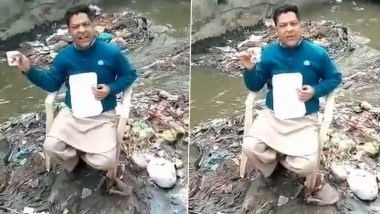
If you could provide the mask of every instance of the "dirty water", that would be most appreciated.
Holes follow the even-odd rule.
[[[189,35],[190,15],[190,9],[191,0],[178,0],[174,3],[170,0],[158,0],[160,1],[148,0],[141,1],[135,0],[100,0],[98,4],[100,7],[105,9],[109,11],[117,11],[121,8],[128,8],[136,12],[140,12],[154,20],[157,24],[165,26],[167,25],[171,26],[175,30],[169,35],[173,35],[176,37],[181,37]]]
[[[191,106],[190,104],[191,112],[191,128],[204,120],[213,119],[217,117],[223,117],[230,114],[239,114],[244,108],[244,99],[247,93],[240,77],[226,75],[216,71],[215,69],[208,67],[192,67],[191,76]]]
[[[224,75],[213,74],[216,72],[221,73],[213,68],[206,68],[192,66],[191,98],[192,106],[191,120],[192,127],[200,122],[204,122],[214,118],[221,117],[228,115],[235,115],[244,112],[244,101],[247,95],[247,91],[241,78],[231,77]],[[357,6],[353,5],[353,1],[344,1],[340,4],[332,3],[315,4],[312,8],[307,8],[301,9],[301,15],[303,20],[328,20],[337,21],[346,25],[351,29],[360,33],[365,37],[370,38],[366,41],[360,41],[368,44],[374,48],[380,48],[380,40],[378,36],[378,30],[380,26],[380,16],[378,12],[380,9],[380,4],[376,2],[366,1],[354,1]],[[351,94],[343,99],[346,100],[358,98],[361,100],[366,100],[374,105],[379,103],[379,93],[375,91],[376,85],[368,89],[363,89],[354,92],[355,96],[351,98]],[[356,57],[345,60],[341,60],[337,63],[344,73],[350,73],[351,68],[362,61],[359,56],[355,62]],[[198,54],[202,53],[202,50],[192,50]],[[211,81],[216,82],[223,82],[223,84],[213,84]],[[337,8],[335,12],[332,12],[332,8]],[[232,100],[238,101],[233,104]],[[225,96],[218,96],[221,94],[225,94]],[[205,91],[204,88],[212,92]],[[191,56],[194,58],[197,56]]]

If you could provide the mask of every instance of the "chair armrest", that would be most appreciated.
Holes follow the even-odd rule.
[[[53,122],[54,118],[54,110],[53,105],[56,98],[58,94],[58,91],[50,93],[49,93],[46,98],[45,101],[46,121],[46,135],[47,135]]]
[[[252,124],[253,120],[253,107],[254,101],[257,95],[257,93],[253,92],[249,92],[249,93],[246,99],[245,104],[245,109],[244,126],[244,134],[245,136],[248,132]]]

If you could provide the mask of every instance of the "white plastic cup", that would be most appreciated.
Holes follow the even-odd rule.
[[[20,52],[18,51],[10,51],[6,52],[8,64],[10,66],[16,66],[18,65]]]

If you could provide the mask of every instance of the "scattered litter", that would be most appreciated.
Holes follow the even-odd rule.
[[[282,206],[286,204],[289,200],[289,198],[284,196],[280,195],[277,203],[277,206],[281,207]]]
[[[205,163],[204,161],[203,167],[208,168],[212,170],[216,170],[219,166],[223,158],[224,157],[220,154],[216,152],[211,152],[208,157],[207,156]]]

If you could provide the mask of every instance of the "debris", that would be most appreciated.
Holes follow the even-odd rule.
[[[96,6],[92,7],[96,14],[93,21],[96,26],[95,30],[98,32],[97,38],[106,42],[114,44],[122,50],[126,50],[128,52],[142,46],[146,40],[152,39],[152,35],[150,26],[141,27],[141,18],[146,18],[131,11],[126,11],[114,13],[103,12]],[[42,41],[28,41],[20,44],[20,51],[23,53],[33,61],[36,66],[46,66],[51,63],[58,51],[72,42],[72,39],[65,24],[60,26],[56,26],[56,32],[51,35],[46,35],[46,38]]]
[[[92,190],[87,188],[83,188],[82,190],[82,194],[81,197],[82,199],[86,198],[92,194]]]
[[[242,41],[233,41],[230,46],[220,47],[210,47],[210,50],[218,49],[218,51],[209,51],[213,53],[205,56],[193,56],[194,60],[192,62],[194,66],[210,66],[229,74],[240,75],[240,70],[243,68],[236,56],[237,53],[243,51],[260,53],[262,47],[264,47],[268,44],[277,40],[276,34],[272,24],[271,20],[263,20],[263,23],[258,24],[257,28],[251,36]],[[339,58],[347,55],[354,45],[352,41],[346,42],[350,39],[346,28],[331,21],[321,20],[323,21],[307,21],[303,23],[304,38],[322,46],[330,52],[334,58]],[[260,59],[260,54],[257,54],[256,58]],[[196,49],[196,44],[194,44],[194,49]]]
[[[154,135],[155,131],[145,122],[142,120],[135,122],[132,126],[132,130],[131,128],[132,133],[136,134],[141,140],[149,138]]]
[[[23,211],[23,214],[34,214],[34,208],[26,207],[25,207]]]
[[[205,161],[204,166],[206,168],[208,168],[212,170],[216,170],[219,166],[223,158],[224,157],[220,154],[216,152],[210,152],[208,159]]]
[[[278,205],[279,207],[285,205],[289,200],[289,198],[284,196],[280,195],[277,203],[277,207]]]
[[[147,161],[144,156],[140,153],[133,153],[131,157],[131,159],[134,165],[135,165],[135,169],[139,171],[145,170],[147,166]]]
[[[368,142],[363,145],[361,145],[357,146],[358,151],[363,150],[363,154],[364,152],[369,154],[370,155],[374,155],[378,154],[379,150],[379,143],[377,142]]]

